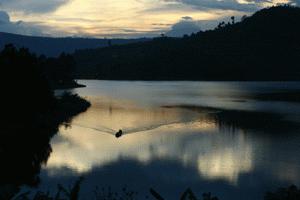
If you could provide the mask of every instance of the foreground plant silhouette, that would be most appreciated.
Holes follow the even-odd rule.
[[[79,194],[81,185],[82,181],[83,183],[83,178],[81,177],[73,184],[74,185],[67,190],[64,186],[58,185],[58,189],[57,193],[53,196],[50,195],[49,192],[38,192],[30,199],[30,192],[26,192],[19,195],[12,200],[80,200]],[[94,198],[92,199],[99,200],[135,200],[139,199],[137,195],[139,193],[127,189],[127,187],[122,187],[122,192],[118,193],[118,192],[112,190],[111,187],[104,187],[100,188],[96,187],[94,191]],[[280,188],[274,192],[267,192],[265,195],[264,200],[300,200],[300,190],[294,185],[287,188]],[[187,188],[177,200],[219,200],[219,198],[214,196],[210,193],[203,193],[202,198],[198,198],[190,188]],[[153,197],[156,200],[169,200],[164,198],[161,194],[152,188],[151,187],[149,191],[152,198]],[[149,195],[144,198],[149,199]]]
[[[80,177],[74,184],[70,189],[66,189],[66,188],[59,184],[58,186],[58,190],[55,196],[56,197],[51,197],[51,196],[48,191],[45,193],[40,191],[35,194],[33,198],[28,197],[30,193],[31,192],[26,192],[19,195],[15,198],[13,199],[16,200],[57,200],[78,200],[79,198],[80,186],[83,180],[83,177]]]
[[[275,192],[270,192],[266,193],[264,200],[299,200],[300,198],[300,189],[299,189],[294,185],[291,186],[287,188],[280,188]]]
[[[182,200],[198,200],[198,199],[191,189],[189,188],[187,189],[186,189],[179,199]],[[159,200],[165,200],[165,198],[164,198],[157,192],[152,188],[150,190],[151,195],[156,199]],[[204,200],[220,200],[216,197],[214,197],[210,194],[212,193],[205,193],[202,195],[203,199]]]

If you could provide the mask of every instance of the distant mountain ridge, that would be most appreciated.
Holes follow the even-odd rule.
[[[90,50],[80,50],[75,52],[74,56],[77,63],[77,78],[81,78],[117,80],[237,80],[241,81],[250,80],[266,80],[270,81],[277,80],[300,80],[300,8],[287,5],[266,8],[258,11],[251,16],[246,16],[242,18],[241,22],[236,22],[233,16],[229,22],[221,22],[215,29],[201,32],[180,38],[160,37],[150,41]]]
[[[27,36],[14,34],[2,32],[0,32],[0,49],[2,49],[5,45],[9,43],[13,44],[17,47],[25,47],[30,49],[30,51],[35,53],[39,55],[43,54],[47,56],[55,57],[64,52],[67,53],[72,53],[76,50],[83,49],[90,49],[97,48],[106,47],[110,45],[117,45],[128,44],[134,42],[144,41],[149,40],[145,38],[135,39],[107,39],[85,38],[74,38],[70,37],[62,38],[42,37],[32,36]]]

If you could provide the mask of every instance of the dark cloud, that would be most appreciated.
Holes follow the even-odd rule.
[[[265,3],[272,4],[273,0],[244,0],[244,3],[239,2],[236,0],[164,0],[162,1],[169,2],[178,2],[183,4],[190,5],[194,7],[202,10],[209,9],[233,10],[240,11],[249,12],[253,12],[261,8],[262,8],[262,4]],[[292,0],[291,3],[296,2],[296,3],[300,1],[300,0]]]
[[[0,7],[5,10],[12,11],[20,11],[26,13],[45,13],[50,12],[55,10],[61,6],[67,3],[72,0],[0,0]]]
[[[180,37],[186,34],[196,33],[200,31],[211,30],[217,27],[218,24],[223,21],[226,22],[226,23],[231,21],[231,16],[229,16],[222,18],[214,20],[194,20],[193,18],[189,16],[184,16],[186,17],[182,17],[180,21],[176,23],[171,26],[171,30],[167,31],[166,34],[168,36],[176,37]],[[235,20],[238,21],[240,21],[243,16],[241,15],[237,15],[239,16],[235,16]]]
[[[153,23],[150,25],[158,27],[165,27],[173,25],[174,24],[164,23]]]
[[[0,24],[6,23],[10,21],[10,17],[9,16],[6,12],[2,11],[0,11]]]
[[[181,17],[183,18],[178,22],[174,24],[171,28],[171,30],[166,33],[167,36],[176,37],[180,37],[186,34],[189,34],[198,32],[201,30],[198,21],[194,21],[192,17],[186,16],[185,17]]]
[[[292,0],[293,5],[295,5],[299,6],[300,4],[300,0]]]
[[[7,12],[4,11],[0,11],[0,32],[5,32],[17,34],[30,35],[39,35],[39,36],[43,35],[41,28],[36,25],[28,23],[21,21],[14,22],[10,21],[10,18]]]
[[[184,20],[193,20],[193,18],[189,16],[185,16],[181,18]]]

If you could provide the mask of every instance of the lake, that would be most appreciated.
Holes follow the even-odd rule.
[[[48,161],[43,167],[40,174],[41,182],[37,189],[45,191],[55,192],[58,184],[68,186],[80,177],[84,177],[80,193],[83,199],[92,199],[93,191],[102,189],[109,190],[108,185],[113,191],[122,192],[123,186],[137,192],[138,199],[154,199],[149,192],[150,187],[154,189],[167,199],[179,199],[180,195],[188,188],[200,197],[204,192],[209,192],[223,200],[244,200],[262,199],[265,192],[274,190],[279,187],[286,187],[292,184],[300,185],[300,132],[298,127],[300,119],[300,104],[295,101],[288,102],[283,100],[256,98],[257,96],[274,92],[300,91],[300,82],[187,82],[183,81],[165,82],[137,81],[111,81],[79,80],[88,87],[71,90],[88,100],[93,104],[87,111],[77,116],[66,126],[62,125],[58,133],[51,139],[52,152]],[[116,138],[114,134],[121,129],[124,133],[120,138]]]

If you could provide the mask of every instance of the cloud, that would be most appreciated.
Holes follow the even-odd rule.
[[[79,26],[72,27],[73,30],[77,30],[74,32],[68,32],[63,30],[59,30],[57,27],[46,25],[41,22],[33,22],[15,21],[11,21],[9,14],[5,11],[0,11],[0,32],[3,32],[16,34],[32,36],[53,37],[53,36],[58,37],[87,37],[91,38],[95,37],[104,38],[104,37],[109,38],[128,38],[151,37],[156,37],[166,30],[166,27],[163,32],[161,26],[156,29],[149,31],[127,28],[118,28],[108,27],[107,32],[113,30],[114,33],[101,33],[102,27],[96,26],[91,27],[97,33],[89,34],[86,29]],[[166,26],[170,24],[160,24]],[[81,18],[73,20],[81,20]]]
[[[226,22],[230,22],[231,20],[231,16],[228,16],[226,17],[213,20],[196,20],[189,16],[184,16],[186,17],[182,17],[180,21],[172,25],[170,30],[167,32],[166,33],[167,36],[176,37],[181,37],[186,34],[190,35],[192,33],[196,33],[200,31],[211,30],[217,27],[218,24],[223,21]],[[238,21],[240,21],[243,16],[241,15],[237,15],[239,16],[235,16],[235,20]]]
[[[199,32],[200,30],[205,31],[203,30],[213,29],[217,26],[219,22],[224,21],[230,21],[230,17],[233,15],[236,17],[236,21],[239,21],[242,15],[248,14],[247,15],[265,7],[281,4],[295,4],[300,2],[300,0],[162,0],[169,3],[177,3],[183,5],[190,6],[194,9],[206,12],[209,12],[219,10],[223,13],[227,10],[237,12],[235,14],[229,12],[227,15],[220,15],[223,17],[213,19],[205,20],[196,20],[189,16],[182,17],[180,21],[171,26],[171,30],[166,33],[167,36],[180,37],[185,34],[189,34]]]
[[[232,10],[248,12],[253,12],[264,7],[269,6],[270,6],[282,3],[294,3],[300,0],[162,0],[165,2],[175,2],[192,6],[195,8],[202,10],[211,9]]]
[[[61,6],[69,2],[71,0],[0,0],[0,8],[9,11],[17,11],[27,13],[45,13],[50,12],[55,10]]]
[[[184,16],[186,17],[182,17],[180,21],[174,24],[171,28],[171,30],[166,33],[167,36],[176,37],[180,37],[186,34],[189,34],[199,32],[201,29],[198,21],[193,20],[193,18],[189,16]]]
[[[134,0],[118,1],[96,0],[0,0],[0,10],[6,10],[0,13],[0,31],[31,35],[45,35],[57,37],[71,36],[94,37],[141,37],[145,36],[150,37],[166,33],[175,36],[197,32],[201,29],[204,30],[213,28],[225,17],[244,15],[249,15],[261,8],[279,3],[290,3],[299,4],[300,0],[159,0],[151,3],[147,0]],[[98,13],[101,9],[101,14]],[[16,21],[19,19],[23,21]]]
[[[7,12],[3,11],[0,11],[0,32],[5,32],[18,34],[29,35],[37,35],[42,36],[43,34],[41,30],[41,27],[39,27],[36,25],[30,23],[26,23],[22,21],[20,21],[14,22],[10,21],[10,18]]]
[[[193,20],[193,18],[189,16],[185,16],[181,18],[184,20]]]
[[[8,23],[10,21],[10,17],[9,16],[6,12],[2,11],[0,11],[0,24]]]

